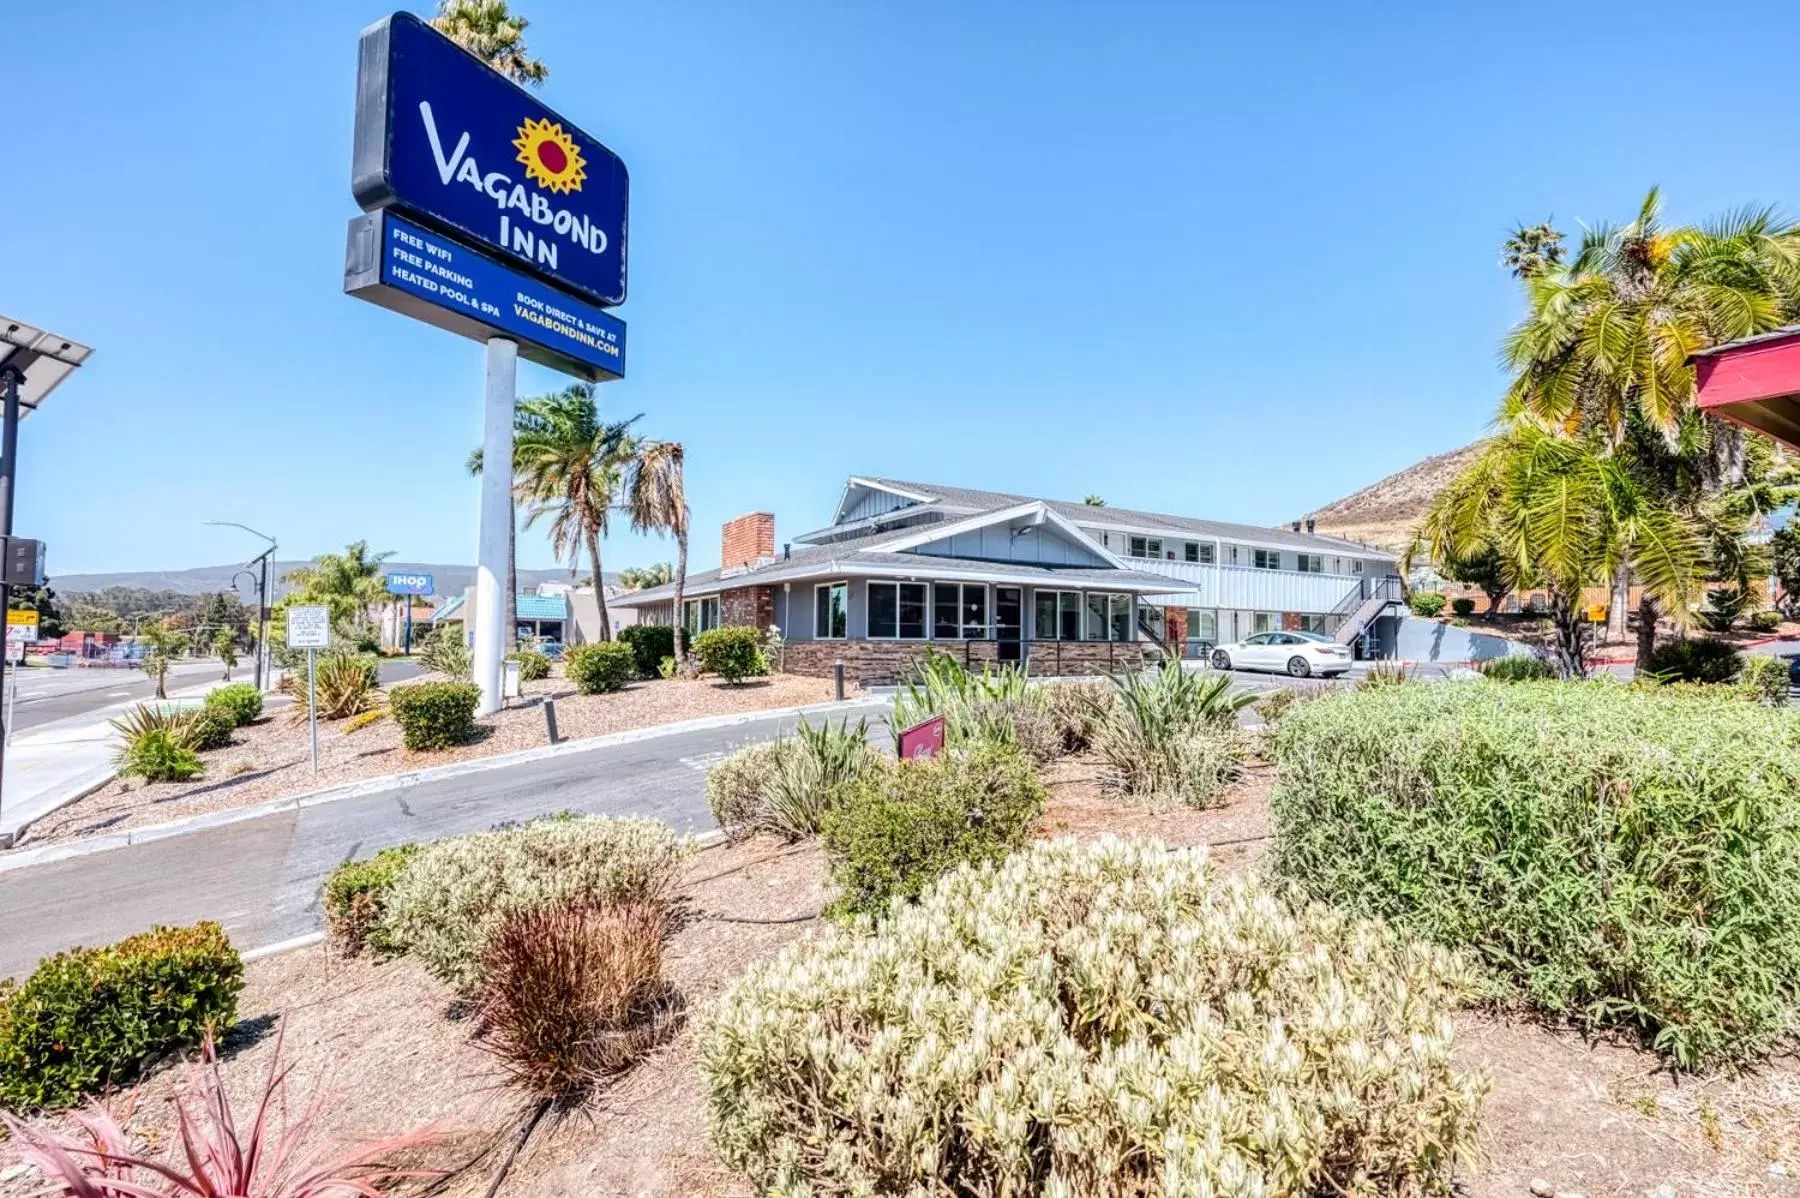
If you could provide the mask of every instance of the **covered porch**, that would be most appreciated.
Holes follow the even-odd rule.
[[[1790,447],[1800,449],[1800,324],[1700,351],[1693,359],[1696,375],[1696,402],[1701,409],[1764,433]]]

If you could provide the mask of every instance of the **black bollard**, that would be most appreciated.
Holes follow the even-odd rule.
[[[841,702],[845,699],[844,662],[840,659],[834,663],[834,680],[836,700]]]
[[[554,745],[558,743],[559,737],[556,719],[554,700],[546,698],[543,703],[543,708],[545,716],[549,744]]]

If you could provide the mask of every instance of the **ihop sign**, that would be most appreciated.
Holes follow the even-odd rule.
[[[360,40],[352,190],[364,211],[392,208],[493,254],[505,263],[602,306],[618,305],[626,299],[628,174],[619,156],[412,14],[401,11],[366,29]]]

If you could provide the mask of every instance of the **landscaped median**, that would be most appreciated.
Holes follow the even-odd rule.
[[[1800,1064],[1780,1052],[1800,1026],[1792,926],[1800,880],[1795,716],[1738,687],[1676,689],[1494,678],[1426,683],[1396,672],[1351,691],[1259,699],[1268,732],[1246,733],[1234,718],[1243,701],[1221,679],[1176,668],[1105,683],[1041,685],[934,661],[888,712],[893,725],[944,716],[946,751],[934,760],[895,761],[855,719],[814,725],[716,765],[707,789],[724,838],[701,845],[652,820],[563,815],[398,849],[340,867],[320,895],[331,942],[246,964],[223,1088],[251,1097],[283,1048],[343,1145],[433,1126],[437,1143],[374,1153],[390,1166],[446,1169],[443,1194],[565,1194],[1225,1194],[1450,1196],[1761,1193],[1800,1171]],[[103,1065],[59,1081],[52,1109],[111,1077],[134,1085],[123,1141],[153,1155],[177,1132],[156,1053],[194,1040],[192,1026],[104,1046]],[[106,1027],[108,996],[59,982],[75,969],[58,958],[30,985],[29,1032],[70,1011]],[[48,1063],[37,1037],[13,1053],[0,1007],[0,1083],[36,1104]],[[175,970],[178,935],[121,954],[134,970],[159,969],[178,1004],[218,971]],[[75,1126],[54,1111],[19,1137],[45,1143]]]
[[[128,743],[140,713],[128,714],[120,731],[120,747],[133,753],[120,764],[128,769],[148,763],[151,769],[128,773],[30,825],[17,847],[26,848],[128,831],[190,817],[260,806],[268,802],[398,774],[540,748],[549,744],[544,702],[553,699],[559,742],[576,741],[692,720],[807,706],[833,700],[832,680],[775,674],[728,684],[710,676],[687,679],[618,679],[615,688],[584,695],[559,666],[551,676],[523,683],[523,695],[492,716],[475,719],[470,740],[429,749],[409,749],[391,701],[398,694],[403,716],[413,710],[404,702],[432,679],[397,684],[384,692],[369,685],[355,699],[344,699],[341,688],[362,687],[362,665],[331,670],[331,689],[321,677],[317,772],[312,769],[304,699],[275,695],[261,712],[230,729],[187,729],[188,747],[176,744],[183,731],[158,731]]]

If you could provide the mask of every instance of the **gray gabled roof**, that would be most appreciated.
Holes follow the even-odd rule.
[[[1042,500],[1060,515],[1076,523],[1112,525],[1166,531],[1310,551],[1323,551],[1341,554],[1352,552],[1389,559],[1392,555],[1348,539],[1319,534],[1296,533],[1290,529],[1253,526],[1057,500]],[[931,496],[947,506],[978,511],[1038,501],[1038,497],[861,475],[870,483]]]
[[[751,569],[726,572],[716,569],[688,574],[683,596],[700,597],[743,586],[762,586],[806,579],[826,579],[838,574],[860,576],[898,571],[924,579],[968,576],[1016,578],[1075,586],[1111,586],[1153,594],[1180,590],[1180,582],[1146,572],[1095,567],[1045,565],[887,551],[882,546],[917,535],[920,529],[908,526],[821,545],[794,548],[791,554]],[[672,600],[673,584],[627,593],[609,601],[613,606],[636,607]]]

